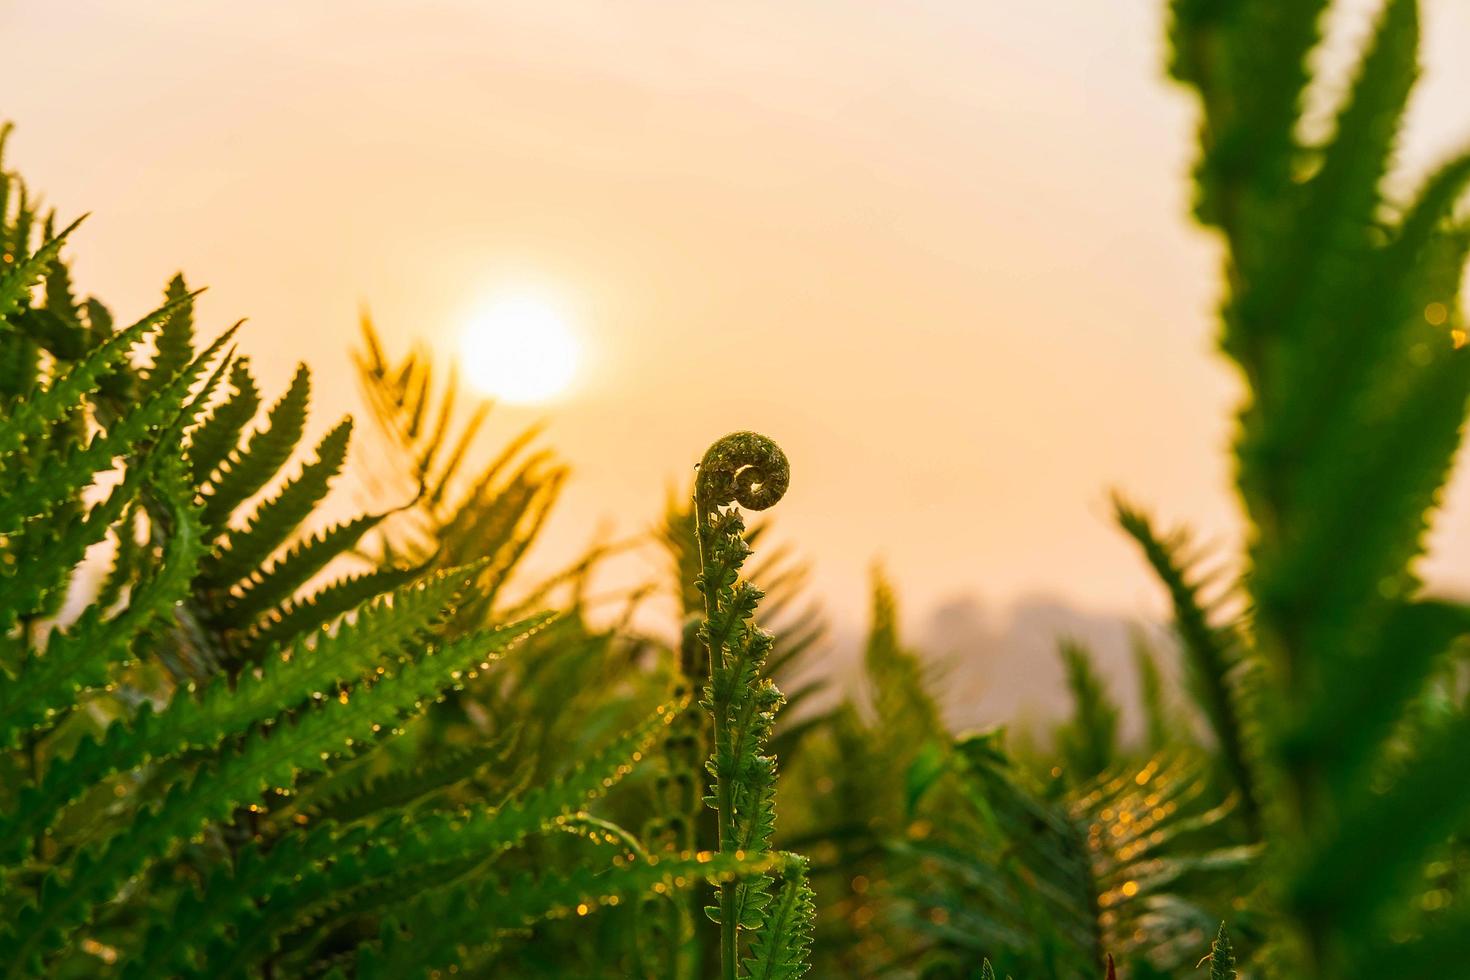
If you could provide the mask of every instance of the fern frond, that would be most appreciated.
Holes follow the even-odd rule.
[[[5,326],[27,299],[30,291],[40,280],[55,260],[70,234],[88,217],[83,215],[47,241],[35,252],[17,263],[0,277],[0,327]],[[27,235],[18,237],[23,249]]]
[[[518,733],[513,729],[503,735],[483,743],[445,750],[425,762],[415,761],[412,767],[396,768],[336,795],[318,799],[310,799],[303,804],[316,818],[344,825],[413,808],[445,790],[473,779],[493,766],[507,765]]]
[[[814,895],[807,878],[807,864],[806,859],[787,854],[780,887],[751,946],[751,956],[744,961],[747,976],[753,980],[795,980],[810,971],[808,957],[812,941],[815,916]]]
[[[200,888],[186,890],[168,918],[149,928],[140,952],[123,965],[124,980],[150,980],[163,975],[223,977],[225,968],[246,972],[254,967],[260,958],[252,953],[257,946],[269,950],[271,944],[249,928],[260,915],[257,900],[297,875],[308,872],[362,842],[343,839],[327,826],[302,834],[285,835],[269,851],[253,845],[244,848],[233,863],[218,863]],[[220,944],[233,950],[233,956],[217,955],[215,964],[208,961],[207,953],[230,926],[239,929],[240,941]]]
[[[40,435],[45,426],[63,419],[87,396],[95,392],[106,372],[125,360],[133,348],[148,337],[171,312],[170,305],[155,311],[129,327],[109,337],[45,389],[16,407],[0,428],[0,462],[19,449],[23,441]]]
[[[1144,715],[1146,748],[1153,754],[1186,737],[1187,727],[1183,720],[1176,718],[1171,702],[1165,691],[1163,678],[1155,649],[1141,628],[1135,628],[1132,634],[1131,650],[1138,679],[1140,704]]]
[[[1400,898],[1421,873],[1423,862],[1444,844],[1449,835],[1464,826],[1465,813],[1470,812],[1470,782],[1445,775],[1459,770],[1470,742],[1470,712],[1461,709],[1439,729],[1426,735],[1406,769],[1384,787],[1362,781],[1345,795],[1337,822],[1322,833],[1302,862],[1290,897],[1294,910],[1305,919],[1327,921],[1350,934],[1363,931],[1382,906]],[[1375,854],[1372,862],[1355,861],[1352,855]]]
[[[261,490],[276,474],[294,452],[304,429],[310,392],[310,374],[304,365],[299,367],[287,391],[268,413],[265,428],[255,431],[242,450],[231,454],[221,465],[203,496],[205,526],[221,529],[235,508]]]
[[[1201,594],[1201,584],[1183,554],[1189,546],[1188,534],[1181,530],[1165,536],[1157,532],[1149,516],[1115,494],[1114,507],[1117,524],[1138,544],[1145,558],[1170,595],[1175,618],[1175,626],[1183,646],[1190,689],[1206,717],[1234,786],[1241,793],[1242,813],[1254,828],[1259,826],[1260,803],[1235,678],[1243,663],[1242,645],[1231,628],[1213,625]]]
[[[713,749],[707,768],[714,781],[707,803],[717,812],[720,850],[724,854],[769,852],[774,831],[776,759],[765,753],[776,713],[784,699],[773,681],[761,673],[775,643],[771,634],[754,624],[753,618],[763,592],[738,575],[751,550],[740,511],[728,504],[763,511],[781,499],[790,483],[790,465],[781,449],[769,439],[754,432],[736,432],[711,444],[701,461],[695,487],[694,514],[700,566],[698,585],[706,612],[698,634],[709,656],[709,679],[702,704],[712,717]],[[762,875],[748,881],[721,883],[718,905],[705,910],[721,927],[721,976],[734,980],[740,959],[740,930],[758,928],[770,901],[771,876]]]
[[[190,435],[187,451],[195,484],[202,485],[211,480],[219,467],[235,448],[241,432],[255,415],[260,405],[260,397],[246,359],[241,357],[233,363],[229,379],[231,394],[212,409],[211,413]]]
[[[133,506],[126,512],[111,532],[117,546],[112,561],[94,597],[93,604],[104,610],[111,610],[127,589],[134,584],[135,577],[140,573],[143,560],[144,546],[137,541],[138,524],[141,508]]]
[[[1302,360],[1262,374],[1260,396],[1279,408],[1271,437],[1293,447],[1297,442],[1293,420],[1319,416],[1318,384],[1289,385],[1292,381],[1323,373],[1306,370],[1315,358],[1328,358],[1343,348],[1342,323],[1339,296],[1355,296],[1365,284],[1357,278],[1369,249],[1379,203],[1379,185],[1388,168],[1403,112],[1416,77],[1418,30],[1417,0],[1388,0],[1371,46],[1361,62],[1358,78],[1338,118],[1336,134],[1322,156],[1321,167],[1303,189],[1302,211],[1291,223],[1293,239],[1281,245],[1288,254],[1311,255],[1315,260],[1292,270],[1283,264],[1262,268],[1262,275],[1250,282],[1239,300],[1241,316],[1254,320],[1268,316],[1278,317],[1273,329],[1282,348]]]
[[[237,925],[238,941],[210,948],[210,961],[217,974],[244,954],[245,961],[268,952],[275,937],[304,922],[380,912],[507,851],[534,833],[565,827],[579,809],[627,774],[679,708],[678,703],[661,706],[649,721],[626,734],[564,776],[496,808],[453,814],[393,814],[391,819],[368,830],[351,828],[330,844],[313,831],[317,847],[333,857],[332,863],[310,867],[290,857],[275,872],[277,883],[263,909],[220,906],[221,914],[247,916]],[[225,927],[222,921],[206,927],[211,933]]]
[[[864,657],[864,666],[878,726],[890,732],[903,733],[910,753],[916,752],[922,742],[931,739],[947,739],[940,708],[928,690],[919,658],[901,643],[898,632],[898,605],[892,586],[880,569],[873,571],[871,621]],[[913,759],[899,757],[895,763],[903,768]]]
[[[298,636],[319,629],[382,593],[398,587],[425,574],[427,567],[411,568],[390,568],[340,579],[308,597],[289,605],[253,630],[246,640],[240,656],[246,661],[256,660],[271,649],[292,641]]]
[[[225,605],[217,614],[218,622],[230,628],[245,628],[261,616],[285,603],[303,586],[326,567],[330,562],[354,548],[366,533],[379,525],[386,515],[362,515],[346,523],[334,526],[295,545],[271,564],[248,579],[238,594],[225,601]]]
[[[356,686],[347,697],[297,715],[295,720],[252,735],[237,752],[227,753],[190,783],[174,787],[157,811],[145,811],[96,853],[84,852],[70,862],[69,876],[53,876],[41,891],[37,906],[24,909],[0,940],[8,977],[30,970],[37,957],[57,947],[97,903],[105,899],[126,878],[139,872],[176,842],[190,838],[209,821],[222,818],[272,787],[292,787],[302,772],[319,772],[357,741],[372,741],[384,728],[421,709],[423,702],[458,684],[455,675],[476,666],[504,637],[477,634],[433,650],[372,682]]]
[[[233,336],[234,328],[224,333],[173,380],[120,418],[104,432],[95,435],[85,447],[77,448],[46,466],[44,475],[27,473],[11,488],[0,505],[0,534],[14,534],[27,519],[37,518],[60,504],[75,500],[96,475],[111,468],[115,458],[129,455],[148,437],[177,423],[186,406],[189,390],[203,370]]]
[[[483,859],[504,851],[585,806],[630,772],[684,706],[678,702],[660,705],[651,717],[618,736],[613,742],[561,777],[509,801],[495,809],[457,816],[422,814],[402,829],[406,835],[397,849],[405,866],[412,867],[469,858]]]
[[[1289,723],[1280,737],[1280,753],[1293,763],[1310,758],[1334,782],[1345,790],[1361,782],[1365,765],[1378,761],[1376,754],[1407,704],[1415,697],[1458,639],[1470,633],[1470,607],[1452,602],[1422,600],[1399,604],[1366,655],[1341,675],[1324,679],[1325,693],[1299,718]]]
[[[104,619],[105,611],[96,606],[89,607],[72,627],[50,635],[43,654],[26,656],[19,675],[0,685],[0,746],[12,747],[18,734],[35,728],[75,701],[80,692],[107,685],[112,668],[132,658],[134,637],[168,612],[185,595],[204,548],[196,511],[182,500],[181,474],[169,474],[170,467],[165,467],[165,482],[159,489],[173,522],[173,531],[165,542],[163,562],[150,580],[135,589],[127,607],[111,619]]]
[[[72,580],[73,573],[91,546],[101,541],[136,498],[151,470],[157,451],[151,451],[145,460],[136,460],[122,484],[113,488],[101,502],[76,515],[59,515],[50,522],[29,524],[8,543],[26,555],[26,560],[0,570],[0,623],[6,631],[19,619],[52,614]]]
[[[245,673],[232,689],[227,677],[219,674],[197,698],[182,690],[157,714],[146,703],[131,725],[116,721],[98,742],[85,737],[71,756],[54,760],[40,784],[21,795],[18,805],[0,818],[0,853],[19,851],[54,820],[56,811],[104,778],[147,762],[162,760],[190,750],[214,750],[229,736],[315,698],[334,697],[342,686],[357,681],[374,668],[393,665],[404,643],[423,632],[451,602],[464,581],[462,571],[441,573],[374,602],[334,632],[316,635],[314,645],[302,640],[258,671]],[[537,623],[526,621],[505,628],[504,636],[518,638]]]
[[[743,858],[725,854],[702,854],[631,862],[603,871],[581,868],[564,877],[549,873],[538,878],[522,876],[506,881],[492,879],[476,881],[430,893],[387,921],[382,930],[381,951],[370,946],[360,950],[357,975],[363,980],[420,976],[440,965],[456,962],[461,948],[489,942],[497,931],[522,928],[546,918],[586,915],[600,906],[617,904],[657,889],[668,891],[682,883],[731,880],[767,873],[780,862],[778,857]]]
[[[163,386],[190,362],[193,355],[194,331],[192,295],[186,287],[182,274],[176,274],[166,287],[165,300],[172,309],[157,336],[155,353],[150,367],[142,375],[140,389],[145,395]]]
[[[326,495],[331,481],[340,470],[345,460],[352,427],[350,420],[344,420],[322,439],[316,450],[316,458],[308,464],[274,496],[262,502],[244,527],[228,531],[222,544],[205,563],[201,571],[203,584],[206,589],[224,590],[247,576],[266,561],[313,511]]]

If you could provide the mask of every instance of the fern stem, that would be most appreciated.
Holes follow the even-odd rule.
[[[737,973],[738,949],[737,923],[735,910],[736,882],[722,881],[719,886],[719,901],[721,934],[720,951],[720,975],[723,980],[735,980]],[[718,827],[718,845],[720,853],[731,853],[736,849],[734,823],[733,790],[729,774],[717,765],[715,773]],[[696,492],[694,514],[700,569],[706,568],[706,536],[714,509]],[[712,714],[714,745],[723,745],[725,740],[727,699],[712,699]],[[718,690],[717,678],[724,668],[723,651],[717,643],[706,643],[712,692]],[[714,620],[715,606],[711,588],[702,589],[706,624]]]

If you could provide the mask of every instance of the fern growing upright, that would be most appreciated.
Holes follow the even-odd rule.
[[[702,458],[696,481],[694,507],[701,572],[697,583],[706,608],[700,635],[709,659],[709,680],[702,703],[712,718],[713,751],[707,768],[714,780],[708,803],[717,811],[720,854],[740,856],[770,852],[775,822],[776,759],[764,753],[775,715],[783,700],[780,690],[760,671],[773,646],[772,635],[751,622],[763,593],[738,575],[750,551],[739,507],[763,511],[781,499],[789,486],[790,464],[776,443],[753,432],[736,432],[714,443]],[[750,959],[743,964],[748,975],[773,979],[800,976],[806,969],[804,950],[809,941],[813,912],[803,862],[793,856],[784,862],[782,887],[772,904],[772,878],[763,875],[747,881],[724,880],[719,885],[718,906],[708,911],[721,928],[720,976],[732,980],[741,972],[742,934],[754,933]]]

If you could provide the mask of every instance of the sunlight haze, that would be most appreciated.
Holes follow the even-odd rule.
[[[421,340],[477,378],[469,311],[495,309],[497,283],[556,282],[579,304],[566,325],[583,350],[558,350],[524,406],[498,406],[489,429],[500,440],[539,419],[574,475],[534,565],[548,571],[578,554],[600,526],[623,536],[654,527],[668,488],[683,485],[707,444],[731,429],[767,431],[793,459],[793,488],[774,519],[781,536],[816,559],[816,590],[846,622],[860,622],[872,560],[886,562],[913,620],[960,595],[996,608],[1036,595],[1124,616],[1157,615],[1163,598],[1129,544],[1110,526],[1106,495],[1114,486],[1225,547],[1238,532],[1227,453],[1237,383],[1213,351],[1217,248],[1188,221],[1193,103],[1163,78],[1162,4],[1152,0],[878,4],[426,2],[203,4],[175,1],[0,5],[13,76],[45,81],[12,87],[3,112],[18,124],[8,154],[64,216],[93,212],[75,242],[79,292],[102,295],[125,318],[153,307],[176,269],[204,287],[199,320],[210,331],[249,316],[239,340],[269,393],[281,389],[301,359],[314,367],[314,432],[360,409],[348,355],[364,305],[395,352]],[[1470,68],[1452,52],[1470,32],[1466,5],[1440,0],[1426,5],[1428,73],[1413,118],[1432,106],[1438,128],[1410,127],[1404,167],[1417,174],[1470,135]],[[1470,549],[1470,487],[1460,480],[1438,542],[1441,554]],[[633,585],[655,574],[656,555],[621,558],[606,586]],[[1333,28],[1359,35],[1372,3]],[[516,400],[501,379],[481,385]]]

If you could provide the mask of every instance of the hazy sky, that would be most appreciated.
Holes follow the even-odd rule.
[[[842,616],[864,609],[868,563],[881,555],[915,615],[957,592],[1000,603],[1043,592],[1092,609],[1134,614],[1159,608],[1156,589],[1107,518],[1106,491],[1113,485],[1228,544],[1237,524],[1226,453],[1235,380],[1213,352],[1214,244],[1186,222],[1193,104],[1162,79],[1161,0],[860,2],[484,2],[5,2],[0,3],[10,82],[3,111],[18,123],[9,158],[66,215],[94,212],[72,249],[81,286],[130,316],[152,307],[175,269],[209,288],[201,318],[214,328],[248,315],[244,345],[270,390],[283,386],[299,358],[315,368],[318,431],[359,404],[346,353],[363,302],[395,345],[425,337],[449,355],[465,312],[498,290],[531,284],[558,292],[574,310],[587,348],[577,389],[552,406],[498,412],[502,435],[541,415],[576,474],[540,559],[543,568],[576,551],[605,518],[626,532],[653,525],[667,489],[720,433],[751,427],[775,436],[794,460],[793,490],[775,513],[784,534],[815,560],[819,590]],[[1405,157],[1411,171],[1470,137],[1470,8],[1454,0],[1427,4],[1428,67]],[[1440,542],[1440,576],[1470,582],[1470,483],[1461,479]],[[1354,4],[1334,25],[1344,37],[1362,32],[1370,4]],[[651,560],[632,560],[624,577],[652,570]]]

